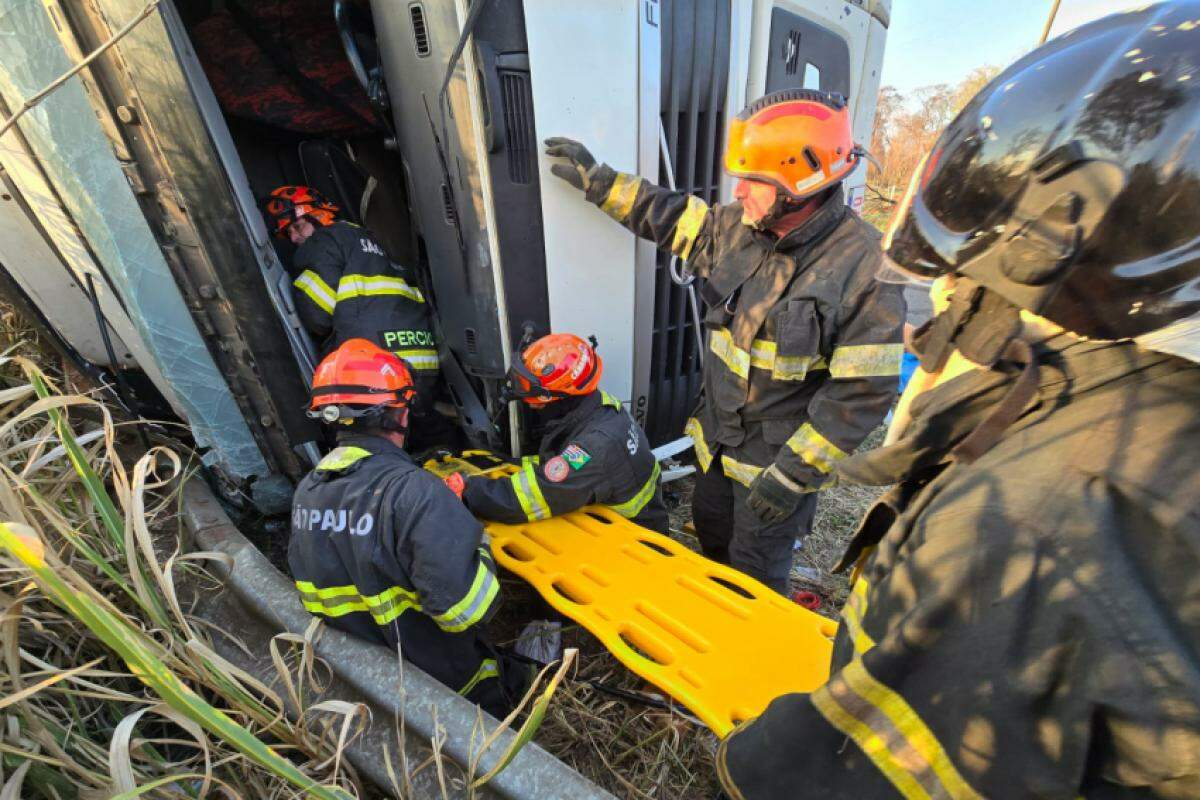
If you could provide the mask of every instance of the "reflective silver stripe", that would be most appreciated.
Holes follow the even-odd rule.
[[[617,513],[628,519],[636,517],[652,498],[656,491],[660,476],[660,465],[655,461],[650,477],[638,492],[632,498],[622,503],[608,506]]]
[[[418,349],[396,350],[394,354],[406,361],[413,370],[435,370],[439,368],[439,357],[436,349],[428,348],[420,348]]]
[[[819,355],[786,356],[778,354],[778,344],[772,340],[754,339],[749,352],[736,345],[729,330],[722,326],[714,330],[710,336],[710,350],[737,376],[748,379],[751,367],[771,371],[774,380],[803,380],[808,372],[825,366],[824,359]]]
[[[623,222],[629,217],[641,183],[640,177],[618,172],[615,177],[613,185],[600,207],[606,213],[618,221]]]
[[[763,468],[738,461],[727,455],[722,454],[721,459],[724,474],[728,477],[748,487],[751,482],[756,478]]]
[[[397,295],[404,296],[418,303],[425,303],[424,298],[419,289],[410,285],[401,278],[386,276],[366,276],[354,274],[342,276],[339,282],[336,298],[340,301],[354,297]]]
[[[831,377],[838,379],[873,377],[890,377],[899,375],[904,349],[902,344],[891,344],[859,345],[839,346],[835,348],[830,359],[829,369]]]
[[[369,612],[377,624],[383,625],[393,620],[409,609],[422,610],[418,597],[413,591],[397,586],[391,587],[376,595],[363,596],[355,585],[350,585],[319,588],[311,582],[297,580],[296,587],[300,593],[303,606],[311,613],[331,617],[338,617],[355,612]]]
[[[293,285],[300,290],[307,296],[320,308],[332,316],[336,303],[335,294],[332,288],[322,280],[318,274],[311,270],[305,270],[294,280]]]
[[[734,343],[731,333],[727,328],[722,327],[714,330],[710,336],[709,349],[736,375],[744,379],[748,378],[751,361],[750,353],[740,348]]]
[[[472,586],[460,601],[446,611],[432,617],[438,626],[448,632],[460,632],[470,627],[483,618],[498,594],[499,582],[491,567],[491,559],[481,550],[480,559]]]
[[[848,454],[840,449],[821,434],[809,423],[804,423],[786,442],[786,446],[807,463],[823,473],[827,474],[833,471],[836,461],[845,458]]]

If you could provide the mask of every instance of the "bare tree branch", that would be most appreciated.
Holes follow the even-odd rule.
[[[95,60],[114,45],[142,21],[148,17],[159,4],[159,0],[151,0],[142,11],[93,52],[23,103],[19,109],[0,125],[0,136],[4,135],[25,113],[37,105],[43,99]]]

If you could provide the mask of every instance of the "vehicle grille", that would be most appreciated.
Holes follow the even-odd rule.
[[[724,133],[723,126],[729,66],[730,9],[727,0],[661,0],[661,115],[678,190],[692,192],[710,205],[718,200]],[[660,252],[656,267],[655,300],[648,408],[645,427],[654,444],[678,438],[698,396],[701,383],[701,366],[686,290],[672,283],[668,270],[669,256]],[[668,184],[666,168],[660,168],[659,184]]]

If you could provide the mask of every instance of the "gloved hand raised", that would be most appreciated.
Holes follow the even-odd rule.
[[[805,491],[804,487],[785,475],[776,465],[772,464],[761,472],[749,485],[750,493],[747,499],[747,505],[765,524],[778,524],[795,512]]]
[[[558,177],[566,181],[578,189],[586,192],[597,167],[595,159],[582,143],[568,138],[560,137],[552,137],[545,140],[546,154],[552,157],[565,158],[570,164],[553,164],[550,170]]]

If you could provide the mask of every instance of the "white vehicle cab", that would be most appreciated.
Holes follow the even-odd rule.
[[[260,211],[262,197],[283,183],[313,185],[339,205],[347,219],[372,229],[392,259],[415,268],[435,310],[441,362],[459,422],[477,444],[519,451],[531,422],[500,403],[499,389],[514,348],[526,329],[597,335],[605,360],[604,388],[628,404],[656,445],[678,437],[699,388],[698,332],[688,290],[672,279],[680,267],[602,216],[551,174],[539,142],[555,134],[579,139],[612,166],[694,193],[711,202],[729,200],[733,186],[720,170],[726,120],[752,99],[777,89],[801,86],[843,93],[850,99],[856,139],[869,143],[891,0],[370,0],[163,0],[119,41],[0,136],[0,290],[39,322],[81,369],[110,385],[133,413],[182,420],[230,495],[250,497],[263,511],[285,508],[292,484],[318,457],[319,430],[302,412],[317,351],[292,308],[287,246],[269,235]],[[0,15],[0,110],[6,117],[144,11],[143,0],[9,4]],[[861,209],[866,167],[848,181],[848,202]]]

